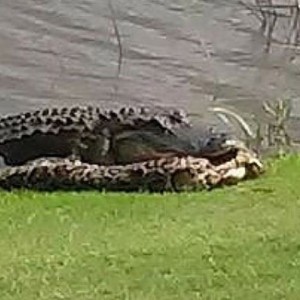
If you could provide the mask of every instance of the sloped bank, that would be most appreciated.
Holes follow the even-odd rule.
[[[61,298],[78,299],[116,299],[126,297],[132,299],[255,299],[291,299],[299,296],[299,261],[300,191],[298,187],[300,164],[300,156],[288,156],[281,159],[269,161],[266,174],[257,179],[210,192],[171,194],[104,193],[90,192],[71,193],[59,192],[52,193],[20,191],[11,193],[0,192],[0,229],[1,233],[0,264],[2,272],[0,282],[0,299],[32,299],[39,295],[39,299]]]

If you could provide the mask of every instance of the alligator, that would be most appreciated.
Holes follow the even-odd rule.
[[[218,185],[248,178],[250,174],[258,175],[263,168],[255,153],[246,147],[240,140],[232,138],[229,133],[211,131],[209,128],[200,129],[192,125],[186,113],[179,110],[168,110],[160,108],[135,107],[124,107],[117,110],[104,110],[93,106],[83,107],[76,106],[68,108],[49,108],[0,118],[0,153],[8,167],[0,171],[0,187],[5,188],[68,189],[92,188],[114,190],[152,190],[156,191],[181,190],[181,186],[210,188]]]
[[[4,160],[5,164],[14,166],[23,164],[28,161],[44,157],[76,158],[87,163],[105,165],[125,164],[166,157],[191,155],[192,156],[205,158],[218,155],[224,150],[224,146],[229,138],[227,133],[214,133],[207,129],[200,131],[192,126],[187,115],[184,111],[153,107],[125,107],[115,110],[107,110],[91,106],[82,107],[74,106],[75,107],[49,108],[7,116],[0,118],[0,154]],[[229,151],[226,145],[224,151]]]

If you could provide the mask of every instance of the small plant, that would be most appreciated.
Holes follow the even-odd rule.
[[[272,104],[269,102],[264,102],[263,109],[270,118],[270,123],[269,121],[266,127],[266,132],[267,146],[270,147],[275,146],[278,153],[283,153],[289,150],[290,147],[292,146],[291,139],[287,131],[287,123],[290,118],[291,112],[291,102],[288,100],[279,100]]]
[[[265,101],[263,104],[263,108],[268,120],[266,124],[264,124],[254,117],[253,118],[254,123],[256,124],[255,129],[238,113],[228,109],[229,108],[214,107],[210,110],[222,117],[222,121],[225,118],[230,121],[230,119],[235,120],[235,121],[244,133],[245,141],[246,146],[251,147],[259,153],[264,152],[275,152],[275,154],[281,156],[288,152],[292,149],[292,140],[287,129],[287,124],[291,117],[291,101],[280,99],[272,103]]]

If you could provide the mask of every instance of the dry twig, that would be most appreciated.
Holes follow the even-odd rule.
[[[111,0],[108,0],[108,6],[110,13],[112,23],[114,30],[114,34],[115,34],[118,46],[118,66],[116,76],[116,80],[118,81],[120,77],[122,65],[123,57],[123,49],[120,32],[119,31],[116,19],[116,16],[114,8],[112,4]],[[118,88],[118,82],[116,82],[114,86],[114,97],[115,99],[117,94]]]

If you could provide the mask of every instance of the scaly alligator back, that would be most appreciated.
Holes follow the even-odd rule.
[[[111,139],[120,132],[128,130],[142,130],[172,134],[174,128],[182,126],[189,127],[190,125],[185,115],[180,111],[175,110],[171,111],[162,110],[161,108],[149,108],[145,107],[129,108],[122,108],[118,110],[102,110],[97,107],[88,106],[88,107],[55,108],[39,110],[32,112],[23,113],[11,116],[0,118],[0,153],[4,158],[5,162],[10,165],[19,165],[36,158],[48,156],[59,157],[65,157],[74,155],[86,162],[108,164],[114,163],[114,158],[109,155],[109,151],[111,146]]]

